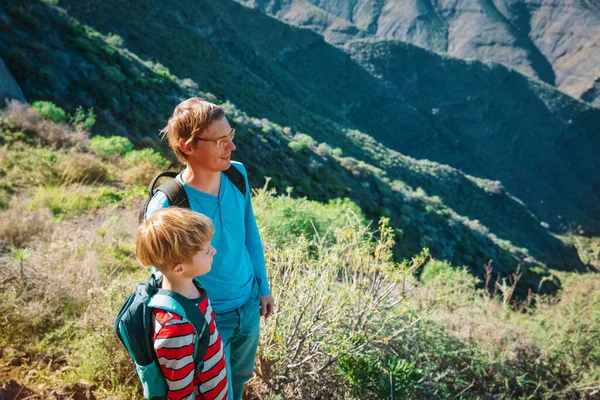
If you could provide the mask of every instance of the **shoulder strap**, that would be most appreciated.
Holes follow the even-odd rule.
[[[177,179],[174,178],[160,185],[157,190],[163,192],[167,198],[169,206],[185,208],[190,209],[189,200],[183,186]]]
[[[191,208],[188,197],[182,184],[176,178],[178,172],[166,171],[155,176],[148,185],[148,196],[141,205],[138,218],[141,223],[145,218],[148,204],[154,195],[156,191],[160,191],[164,193],[168,200],[169,206],[173,206],[190,209]],[[245,198],[247,189],[245,179],[242,173],[232,164],[224,173],[227,177],[242,194]],[[155,190],[156,182],[162,177],[169,177],[170,179],[162,184]]]
[[[153,296],[149,303],[149,307],[162,309],[168,311],[174,312],[186,319],[193,325],[196,331],[197,337],[196,345],[194,351],[194,357],[196,365],[201,364],[208,348],[210,333],[205,317],[196,305],[191,300],[180,294],[172,291],[162,289],[158,289],[158,293]],[[203,295],[206,296],[206,290]]]
[[[138,213],[138,220],[141,224],[146,218],[147,210],[148,206],[156,191],[159,190],[165,194],[170,206],[176,206],[184,208],[190,208],[188,197],[181,183],[175,179],[178,173],[170,171],[166,171],[155,176],[148,185],[148,196],[144,199],[140,205]],[[157,181],[162,177],[167,177],[172,178],[155,189]]]
[[[155,192],[154,188],[158,180],[163,177],[169,177],[173,179],[178,175],[178,173],[171,171],[167,171],[159,174],[154,177],[151,181],[148,186],[148,197],[152,197],[153,196]]]
[[[246,185],[244,177],[242,173],[232,164],[231,164],[230,168],[223,172],[228,178],[237,188],[245,197],[246,195]]]
[[[153,296],[149,304],[150,308],[157,308],[177,313],[191,322],[194,326],[197,332],[198,336],[201,336],[207,325],[205,317],[196,305],[192,301],[181,295],[175,292],[162,289],[159,289],[157,294]]]

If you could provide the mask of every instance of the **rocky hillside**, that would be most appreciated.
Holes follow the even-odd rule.
[[[0,52],[28,100],[51,100],[73,114],[78,106],[91,107],[99,117],[93,131],[104,136],[126,135],[142,146],[157,146],[156,134],[180,99],[198,94],[223,104],[239,131],[239,158],[247,164],[256,185],[262,185],[266,175],[280,192],[293,185],[293,194],[323,201],[338,197],[351,197],[370,218],[390,217],[398,240],[397,255],[407,257],[429,246],[433,255],[483,274],[483,265],[492,259],[498,275],[508,276],[520,263],[524,272],[522,294],[529,288],[538,289],[549,268],[580,271],[586,269],[574,249],[554,235],[574,231],[591,236],[598,232],[600,177],[595,173],[598,169],[600,111],[504,67],[453,59],[402,42],[352,41],[343,52],[310,31],[296,28],[232,1],[135,2],[61,0],[59,7],[32,0],[3,4],[1,19],[7,22],[0,31]],[[547,280],[542,291],[557,287]]]
[[[323,0],[244,0],[245,4],[258,8],[286,22],[311,29],[323,35],[328,42],[341,46],[352,40],[369,37],[381,39],[395,39],[414,44],[423,48],[465,59],[476,59],[486,62],[499,63],[558,87],[567,94],[600,106],[600,94],[597,87],[600,76],[600,3],[596,0],[570,0],[564,1],[542,0],[411,0],[404,1],[388,0],[359,0],[355,1]]]
[[[409,156],[449,165],[476,177],[499,181],[540,219],[557,232],[565,232],[580,226],[585,233],[600,233],[600,175],[595,173],[600,167],[597,155],[600,150],[600,110],[590,108],[547,86],[501,67],[461,61],[400,43],[365,40],[349,43],[344,53],[309,31],[296,29],[231,1],[215,3],[200,1],[168,6],[150,1],[118,6],[121,12],[115,17],[111,1],[89,1],[84,4],[66,0],[61,3],[76,18],[105,35],[119,34],[123,41],[123,46],[143,59],[155,60],[177,77],[190,78],[202,89],[232,102],[251,115],[265,117],[283,126],[290,126],[363,159],[364,150],[348,143],[339,133],[338,126],[356,128],[390,148]],[[377,161],[363,160],[385,170]],[[112,105],[113,113],[119,113],[120,105]],[[314,123],[316,115],[328,121]]]

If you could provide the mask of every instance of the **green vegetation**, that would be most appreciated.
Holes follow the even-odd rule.
[[[389,216],[397,244],[393,251],[398,260],[409,258],[426,246],[435,258],[466,267],[483,282],[485,264],[493,260],[493,280],[508,280],[521,264],[516,296],[525,300],[529,289],[548,294],[561,286],[549,269],[585,271],[586,267],[575,252],[554,235],[572,222],[580,209],[573,205],[582,195],[551,206],[547,200],[585,192],[575,188],[558,192],[551,188],[556,182],[528,174],[533,168],[503,169],[506,179],[495,178],[498,171],[478,170],[486,165],[500,165],[491,158],[514,159],[503,146],[506,137],[498,126],[522,138],[521,149],[534,149],[539,143],[527,143],[533,131],[543,149],[521,162],[546,165],[536,157],[555,151],[542,139],[563,126],[567,136],[587,130],[599,115],[563,96],[505,70],[440,57],[408,45],[354,43],[351,56],[331,47],[311,33],[287,26],[232,2],[171,4],[173,11],[182,6],[195,11],[199,19],[190,20],[179,13],[167,13],[152,27],[141,20],[138,5],[95,1],[93,15],[82,3],[63,0],[64,8],[49,7],[27,0],[22,7],[6,5],[14,25],[30,33],[27,41],[10,30],[0,33],[0,40],[11,42],[10,51],[0,50],[11,70],[29,68],[33,73],[17,78],[27,98],[52,101],[72,115],[73,134],[66,135],[51,125],[37,130],[48,133],[35,139],[31,125],[15,123],[9,130],[11,140],[29,136],[43,144],[59,147],[78,143],[87,147],[87,135],[77,134],[81,126],[93,126],[94,133],[101,137],[127,136],[135,145],[166,154],[165,161],[153,156],[148,165],[134,164],[127,148],[118,150],[123,162],[103,179],[119,179],[128,184],[145,184],[151,175],[175,159],[155,140],[178,98],[200,95],[223,105],[231,121],[238,126],[239,159],[248,167],[253,186],[262,186],[267,175],[278,194],[293,186],[292,196],[325,202],[337,198],[350,198],[370,220]],[[223,16],[223,26],[237,27],[223,32],[231,44],[217,51],[210,40],[213,31],[192,28],[199,25],[212,27],[213,15]],[[437,163],[408,157],[390,149],[407,147],[411,154],[460,165],[461,170]],[[0,205],[7,206],[11,194],[10,180],[0,187]],[[439,73],[463,77],[450,86],[440,83]],[[189,63],[184,56],[192,47],[205,62]],[[524,116],[522,99],[539,106],[533,115]],[[51,82],[34,72],[38,64],[55,75]],[[412,66],[417,61],[419,67],[398,70],[399,77],[386,71],[396,64]],[[507,103],[497,103],[498,96],[489,90],[490,84],[499,86]],[[385,89],[388,80],[404,94],[399,98]],[[444,120],[465,108],[464,120],[448,122]],[[483,131],[502,140],[477,140]],[[472,157],[459,146],[474,144]],[[474,161],[483,153],[493,157],[481,162]],[[549,123],[548,109],[556,115],[556,123]],[[556,208],[565,212],[557,226]],[[92,138],[91,151],[97,153],[96,139]],[[31,52],[32,45],[50,51]],[[439,140],[440,150],[433,146],[428,140]],[[98,114],[94,125],[89,106]],[[527,91],[514,98],[516,87]],[[580,134],[593,141],[594,134]],[[34,21],[49,21],[42,27]],[[559,121],[576,121],[568,126]],[[584,153],[595,147],[591,142]],[[358,126],[361,131],[345,127]]]
[[[564,241],[554,234],[570,230],[580,211],[570,193],[585,197],[575,186],[554,193],[554,180],[540,175],[530,165],[546,166],[538,155],[554,154],[549,137],[578,135],[582,159],[595,160],[595,138],[588,129],[598,120],[598,113],[506,70],[443,58],[403,44],[354,43],[351,58],[308,32],[272,22],[232,2],[161,3],[162,8],[186,7],[209,12],[165,13],[161,24],[142,24],[137,3],[119,3],[94,1],[90,4],[61,0],[62,9],[29,0],[5,5],[12,29],[0,30],[0,53],[30,100],[38,100],[33,108],[13,101],[0,114],[0,239],[10,251],[0,254],[7,267],[0,270],[0,339],[3,362],[15,366],[15,376],[26,376],[40,386],[88,383],[98,397],[140,397],[132,365],[111,331],[112,318],[133,285],[148,274],[135,266],[131,234],[145,185],[157,171],[180,167],[155,137],[179,99],[199,95],[220,103],[237,130],[238,155],[249,171],[255,207],[279,311],[263,328],[257,374],[249,393],[259,398],[507,398],[592,398],[599,383],[599,276],[585,272],[599,261],[591,218]],[[520,181],[513,181],[510,167],[502,181],[494,170],[479,170],[497,158],[516,164]],[[525,152],[518,158],[505,148],[506,132],[515,133],[515,149],[536,149],[536,158]],[[385,146],[408,146],[411,155],[461,165],[461,169],[403,155]],[[190,63],[182,56],[193,48],[203,63]],[[538,202],[545,196],[565,200],[564,207]],[[439,70],[456,77],[452,84],[441,80]],[[216,14],[224,27],[214,31],[211,24]],[[216,49],[211,38],[219,36],[226,44]],[[557,224],[556,209],[564,210],[564,223]],[[400,60],[404,67],[391,74],[389,68]],[[393,86],[402,89],[402,99],[393,96]],[[478,156],[469,158],[464,143]],[[428,140],[440,140],[439,152]],[[95,15],[86,13],[92,3]]]
[[[75,114],[72,117],[70,122],[75,126],[79,128],[80,130],[91,131],[96,122],[97,117],[94,112],[92,108],[89,108],[86,112],[81,105],[75,110]]]
[[[552,296],[531,293],[527,301],[512,307],[506,299],[507,282],[486,280],[483,289],[467,270],[442,260],[433,260],[426,249],[402,263],[394,260],[395,231],[386,217],[376,226],[369,223],[356,204],[345,198],[324,203],[277,194],[268,183],[253,192],[255,212],[262,233],[273,294],[278,306],[276,315],[264,323],[256,366],[257,376],[248,389],[255,398],[405,398],[409,399],[484,398],[592,398],[600,380],[600,276],[558,272],[564,287]],[[133,364],[111,329],[115,313],[136,283],[145,279],[148,271],[136,265],[132,235],[138,205],[144,195],[144,187],[127,185],[122,174],[108,175],[105,182],[83,178],[75,183],[62,181],[52,174],[31,179],[39,169],[49,170],[64,158],[95,157],[77,145],[59,150],[14,139],[3,150],[3,169],[21,168],[22,174],[5,175],[15,187],[14,200],[0,215],[0,236],[11,250],[0,276],[0,311],[6,317],[0,321],[0,345],[5,348],[0,363],[12,363],[16,376],[37,370],[29,382],[45,387],[83,385],[100,399],[116,395],[128,400],[141,396]],[[166,167],[154,151],[129,151],[120,159],[109,156],[104,160],[94,158],[100,169],[110,171],[124,167],[123,162],[140,163],[146,157],[158,167]],[[105,140],[109,148],[123,149],[122,142]]]
[[[113,136],[109,138],[98,136],[94,136],[90,141],[90,149],[95,153],[103,157],[114,156],[118,155],[121,156],[133,150],[134,147],[132,142],[128,139],[124,137],[117,136]]]
[[[63,109],[48,101],[36,101],[32,103],[32,107],[38,111],[43,117],[52,121],[56,123],[64,123],[68,121],[67,113]]]

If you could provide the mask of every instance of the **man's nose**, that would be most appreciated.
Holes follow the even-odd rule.
[[[234,142],[232,141],[234,140],[230,140],[228,143],[228,147],[232,150],[230,151],[235,151],[237,147],[236,146]]]

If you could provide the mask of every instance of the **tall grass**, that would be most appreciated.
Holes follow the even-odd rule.
[[[397,234],[383,217],[377,226],[370,224],[352,201],[339,199],[323,203],[280,195],[266,186],[252,193],[258,223],[263,238],[270,282],[278,309],[275,315],[263,324],[255,376],[248,388],[248,396],[259,399],[273,398],[407,398],[412,399],[487,398],[597,398],[600,388],[600,275],[560,274],[564,289],[555,296],[534,295],[519,309],[514,309],[500,290],[496,293],[482,290],[467,269],[431,258],[426,250],[403,262],[394,261],[393,248]],[[34,371],[32,381],[43,386],[60,386],[86,381],[100,399],[116,395],[124,399],[140,398],[140,387],[130,359],[112,331],[112,322],[118,308],[137,283],[146,279],[149,272],[136,266],[133,244],[137,209],[144,188],[127,185],[125,177],[114,170],[136,167],[143,158],[156,168],[167,168],[166,161],[153,151],[134,151],[116,142],[108,145],[126,149],[123,158],[87,153],[80,147],[53,149],[36,145],[30,138],[13,138],[0,152],[1,183],[13,185],[12,199],[0,216],[0,240],[8,251],[0,252],[0,344],[4,350],[0,361],[19,367],[23,374]],[[72,160],[94,166],[95,180],[64,168]],[[498,283],[507,294],[511,285]]]

